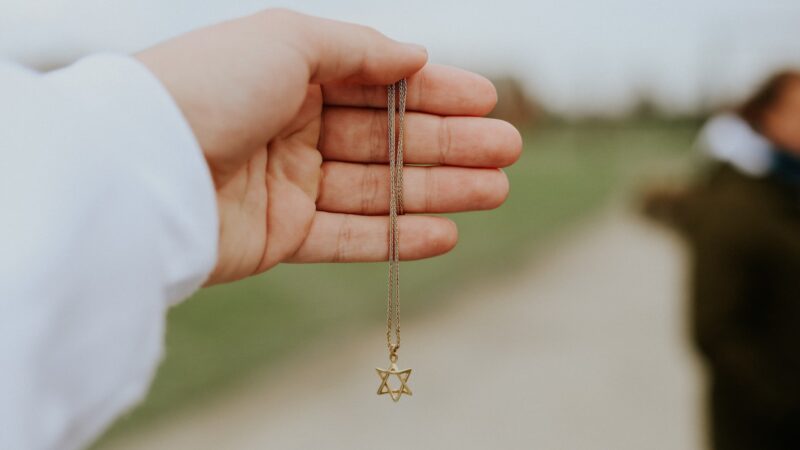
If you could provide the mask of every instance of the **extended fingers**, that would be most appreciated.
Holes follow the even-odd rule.
[[[419,113],[407,113],[405,120],[405,161],[411,164],[437,164],[473,167],[504,167],[513,163],[520,155],[522,144],[519,132],[508,123],[497,119],[470,117],[448,117]],[[384,162],[388,160],[387,126],[386,111],[366,108],[345,108],[335,107],[325,109],[323,113],[323,125],[319,146],[324,158],[330,160],[357,162]]]
[[[480,75],[458,68],[440,65],[429,64],[408,78],[408,89],[407,108],[411,110],[444,115],[464,115],[481,116],[491,112],[497,101],[497,93],[491,82]],[[387,107],[387,95],[385,86],[380,86],[338,82],[323,85],[324,101],[329,105],[383,108]]]
[[[307,237],[299,249],[288,261],[300,263],[329,262],[361,262],[382,261],[388,259],[388,221],[386,216],[366,216],[317,212]],[[400,249],[400,259],[409,260],[433,257],[447,252],[453,248],[457,241],[457,229],[454,223],[446,218],[426,216],[403,216],[399,218]]]
[[[495,169],[472,169],[456,167],[412,167],[404,169],[404,210],[409,213],[443,213],[492,209],[501,205],[507,196],[509,188],[507,177],[502,171]],[[379,164],[357,164],[334,162],[325,162],[323,166],[323,175],[316,207],[323,211],[369,215],[380,214],[388,214],[389,192],[388,166]]]

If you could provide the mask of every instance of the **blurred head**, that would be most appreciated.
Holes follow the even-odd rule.
[[[740,108],[740,115],[749,123],[752,128],[764,136],[778,147],[796,155],[800,155],[800,71],[785,71],[773,76],[757,91],[755,95]]]

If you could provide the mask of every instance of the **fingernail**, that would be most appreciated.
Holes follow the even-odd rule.
[[[423,46],[418,44],[412,43],[405,43],[404,45],[410,50],[417,52],[422,53],[427,55],[427,51],[426,47]]]

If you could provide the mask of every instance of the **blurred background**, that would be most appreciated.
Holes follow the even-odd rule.
[[[415,395],[396,404],[374,394],[379,381],[372,367],[385,364],[385,266],[381,264],[282,266],[254,279],[202,291],[170,312],[166,354],[147,400],[124,417],[95,445],[95,449],[351,449],[372,448],[709,449],[705,371],[693,349],[690,319],[691,250],[678,235],[641,217],[640,198],[652,185],[691,183],[706,159],[693,143],[708,115],[741,102],[769,75],[780,69],[800,66],[800,4],[795,0],[552,1],[538,0],[383,1],[139,0],[0,0],[0,56],[45,70],[65,65],[85,54],[102,50],[134,51],[198,26],[274,6],[370,25],[395,38],[427,45],[432,62],[457,65],[486,75],[496,82],[500,101],[494,114],[519,126],[526,146],[520,162],[507,170],[512,189],[508,203],[496,211],[453,216],[460,229],[460,245],[450,254],[434,260],[402,264],[404,346],[401,363],[416,370],[409,381]]]

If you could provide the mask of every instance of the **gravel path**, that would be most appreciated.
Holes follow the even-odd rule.
[[[364,330],[369,333],[305,354],[219,400],[114,445],[114,450],[143,449],[404,449],[695,450],[702,448],[701,377],[685,336],[683,288],[684,254],[673,238],[616,209],[574,231],[519,272],[468,288],[448,309],[404,323],[404,350],[400,362],[415,369],[409,383],[415,395],[394,404],[385,396],[374,395],[379,381],[372,367],[385,364],[385,348],[374,344],[381,330]]]

